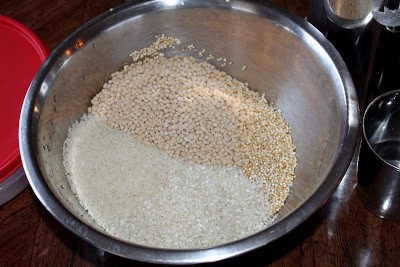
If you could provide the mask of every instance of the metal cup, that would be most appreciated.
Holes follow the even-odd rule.
[[[363,136],[360,151],[358,166],[358,180],[357,189],[360,199],[366,208],[372,213],[383,219],[392,220],[400,220],[400,90],[394,90],[381,95],[371,102],[366,109],[362,122]]]

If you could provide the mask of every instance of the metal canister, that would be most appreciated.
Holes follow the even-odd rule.
[[[399,24],[400,26],[399,0],[312,0],[308,16],[308,21],[318,28],[330,41],[336,48],[343,58],[351,74],[358,94],[361,112],[378,95],[396,88],[400,86],[399,75],[394,73],[400,68],[400,41]]]

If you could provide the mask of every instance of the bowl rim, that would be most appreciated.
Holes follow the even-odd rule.
[[[19,140],[22,162],[29,182],[35,194],[52,216],[73,233],[96,247],[116,255],[140,261],[161,264],[193,264],[218,261],[240,255],[270,243],[281,237],[296,228],[314,213],[331,195],[343,177],[353,157],[356,145],[359,120],[358,100],[351,77],[343,60],[331,43],[315,28],[304,19],[296,16],[273,4],[259,0],[240,0],[222,1],[214,0],[196,1],[186,0],[178,1],[173,5],[163,0],[141,1],[127,3],[102,13],[80,27],[62,42],[49,56],[38,71],[29,88],[22,107],[19,131]],[[249,13],[266,18],[273,18],[276,24],[283,25],[290,28],[295,34],[314,39],[331,59],[333,64],[340,75],[346,102],[346,124],[343,129],[341,146],[336,159],[326,179],[321,185],[299,208],[280,220],[279,224],[275,224],[258,233],[240,240],[214,247],[201,249],[168,249],[144,247],[113,238],[90,227],[78,219],[61,204],[53,194],[39,170],[38,164],[35,160],[33,141],[31,135],[31,118],[38,115],[34,113],[34,100],[38,94],[48,72],[57,61],[58,57],[80,36],[93,26],[111,17],[132,9],[140,13],[178,8],[183,3],[187,8],[198,7],[206,7],[231,9]]]

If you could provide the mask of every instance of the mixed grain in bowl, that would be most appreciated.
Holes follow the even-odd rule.
[[[170,264],[189,264],[216,261],[240,255],[270,243],[296,228],[324,203],[342,178],[353,155],[358,124],[357,98],[346,66],[333,46],[314,28],[301,19],[295,17],[267,2],[231,0],[227,2],[217,0],[197,1],[189,0],[175,1],[156,0],[131,3],[114,8],[85,24],[65,40],[52,52],[35,77],[27,93],[22,110],[20,128],[20,146],[21,156],[28,179],[36,195],[50,213],[64,226],[76,235],[100,249],[124,257],[147,262]],[[198,249],[167,249],[127,240],[105,231],[103,226],[96,222],[76,196],[63,163],[64,143],[72,127],[77,121],[95,122],[107,121],[97,115],[98,121],[82,119],[94,98],[117,70],[124,71],[124,66],[132,61],[131,53],[149,46],[154,40],[154,36],[161,33],[180,38],[182,48],[189,49],[196,61],[207,61],[253,89],[257,89],[259,96],[264,95],[267,103],[274,103],[289,126],[297,160],[295,176],[284,204],[274,216],[273,222],[259,231],[235,240],[204,247],[199,243],[182,245],[178,247],[202,247]],[[181,155],[185,148],[181,146],[175,158],[165,149],[135,137],[140,144],[145,143],[156,149],[158,159],[162,150],[169,166],[174,160],[187,164]],[[239,160],[233,157],[232,166],[223,165],[222,172],[229,168],[237,181],[255,184],[245,171],[246,165],[242,165],[243,174],[239,175],[233,164]],[[139,150],[149,152],[147,163],[152,162],[154,151],[147,147]],[[105,122],[111,133],[123,134],[120,129],[111,127]],[[110,196],[109,190],[98,195],[98,201]],[[202,170],[194,169],[193,177],[204,176]],[[99,160],[113,156],[94,152]],[[94,123],[96,131],[84,131],[94,136],[100,133]],[[169,59],[180,53],[166,53],[165,57]],[[128,131],[123,135],[131,140],[133,135]],[[186,185],[197,185],[182,178]],[[234,227],[235,223],[231,221],[226,227]],[[97,178],[93,181],[93,186],[98,186]],[[156,180],[156,187],[149,188],[159,188],[161,184]],[[191,141],[190,134],[184,141]],[[123,155],[120,161],[127,163]],[[92,137],[94,144],[99,140]],[[168,199],[161,195],[159,199]]]
[[[103,85],[103,89],[93,98],[87,114],[72,126],[64,146],[64,165],[72,189],[76,194],[81,204],[105,231],[122,239],[143,245],[164,248],[183,249],[209,247],[231,242],[258,232],[271,224],[275,213],[284,205],[295,175],[296,157],[289,126],[282,116],[278,108],[256,92],[249,89],[247,84],[233,78],[207,61],[211,56],[204,57],[205,50],[201,50],[199,60],[190,55],[195,46],[188,46],[189,55],[176,55],[168,59],[161,51],[168,47],[184,52],[179,39],[159,34],[153,44],[133,53],[133,63],[111,74],[111,79]]]

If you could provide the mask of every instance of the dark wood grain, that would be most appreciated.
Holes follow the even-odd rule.
[[[400,266],[400,224],[396,222],[384,221],[368,213],[360,203],[356,192],[355,167],[354,162],[345,177],[332,197],[310,218],[296,229],[274,243],[236,258],[212,264],[205,264],[205,266]],[[76,237],[57,222],[38,201],[31,189],[27,188],[19,195],[4,205],[0,207],[0,266],[121,266],[152,266],[154,265],[127,260],[101,251]],[[73,0],[49,0],[21,1],[1,0],[0,5],[0,13],[12,17],[29,27],[42,41],[50,52],[65,38],[85,22],[104,11],[125,2],[121,0],[83,1]],[[276,4],[303,18],[307,13],[309,0],[272,0]]]

